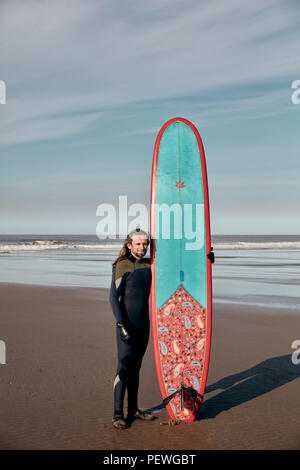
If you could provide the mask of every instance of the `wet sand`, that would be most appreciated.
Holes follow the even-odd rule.
[[[46,287],[1,283],[0,288],[0,339],[6,343],[6,364],[0,364],[1,385],[0,390],[0,449],[177,449],[300,449],[300,365],[294,365],[291,360],[293,340],[300,339],[299,326],[299,314],[288,310],[219,304],[214,304],[211,359],[206,391],[197,422],[172,426],[164,424],[169,419],[162,402],[156,377],[151,339],[143,362],[140,379],[139,407],[152,410],[158,418],[152,422],[135,421],[128,430],[115,430],[111,424],[113,401],[112,389],[116,365],[116,352],[114,332],[114,321],[108,301],[108,289]]]

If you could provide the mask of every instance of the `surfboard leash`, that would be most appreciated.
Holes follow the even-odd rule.
[[[185,387],[182,382],[181,385],[179,389],[178,389],[167,397],[163,399],[163,403],[165,407],[178,393],[180,393],[181,399],[181,411],[183,411],[185,407],[184,404],[184,396],[185,392],[192,400],[193,404],[193,412],[195,412],[196,408],[196,402],[198,398],[200,398],[202,402],[203,398],[203,395],[199,394],[193,387]]]

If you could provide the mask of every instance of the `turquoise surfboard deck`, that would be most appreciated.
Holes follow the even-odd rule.
[[[211,331],[211,264],[207,257],[210,250],[210,230],[207,180],[204,150],[200,136],[193,124],[182,118],[175,118],[165,124],[158,135],[155,146],[153,159],[151,201],[151,237],[152,241],[151,260],[152,277],[151,300],[151,317],[154,349],[157,372],[161,391],[171,418],[191,422],[195,417],[203,398],[209,360]]]

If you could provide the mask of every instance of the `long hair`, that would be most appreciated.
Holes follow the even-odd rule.
[[[132,239],[129,234],[127,236],[120,251],[119,255],[115,260],[112,265],[113,266],[114,266],[121,260],[129,257],[131,253],[131,252],[127,245],[128,243],[132,243]]]
[[[129,243],[131,244],[133,240],[133,235],[139,234],[144,235],[147,239],[147,245],[149,245],[149,240],[148,235],[144,232],[139,229],[141,228],[138,228],[134,231],[130,232],[127,236],[120,251],[119,255],[112,264],[113,267],[121,260],[128,258],[130,256],[131,252],[127,245]]]

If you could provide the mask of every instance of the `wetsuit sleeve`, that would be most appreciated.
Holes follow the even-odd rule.
[[[124,316],[121,307],[120,302],[120,298],[123,286],[125,281],[125,276],[124,275],[120,278],[116,280],[116,269],[117,268],[113,267],[112,275],[112,279],[110,291],[110,302],[114,316],[115,316],[117,322],[123,322],[124,320]]]

